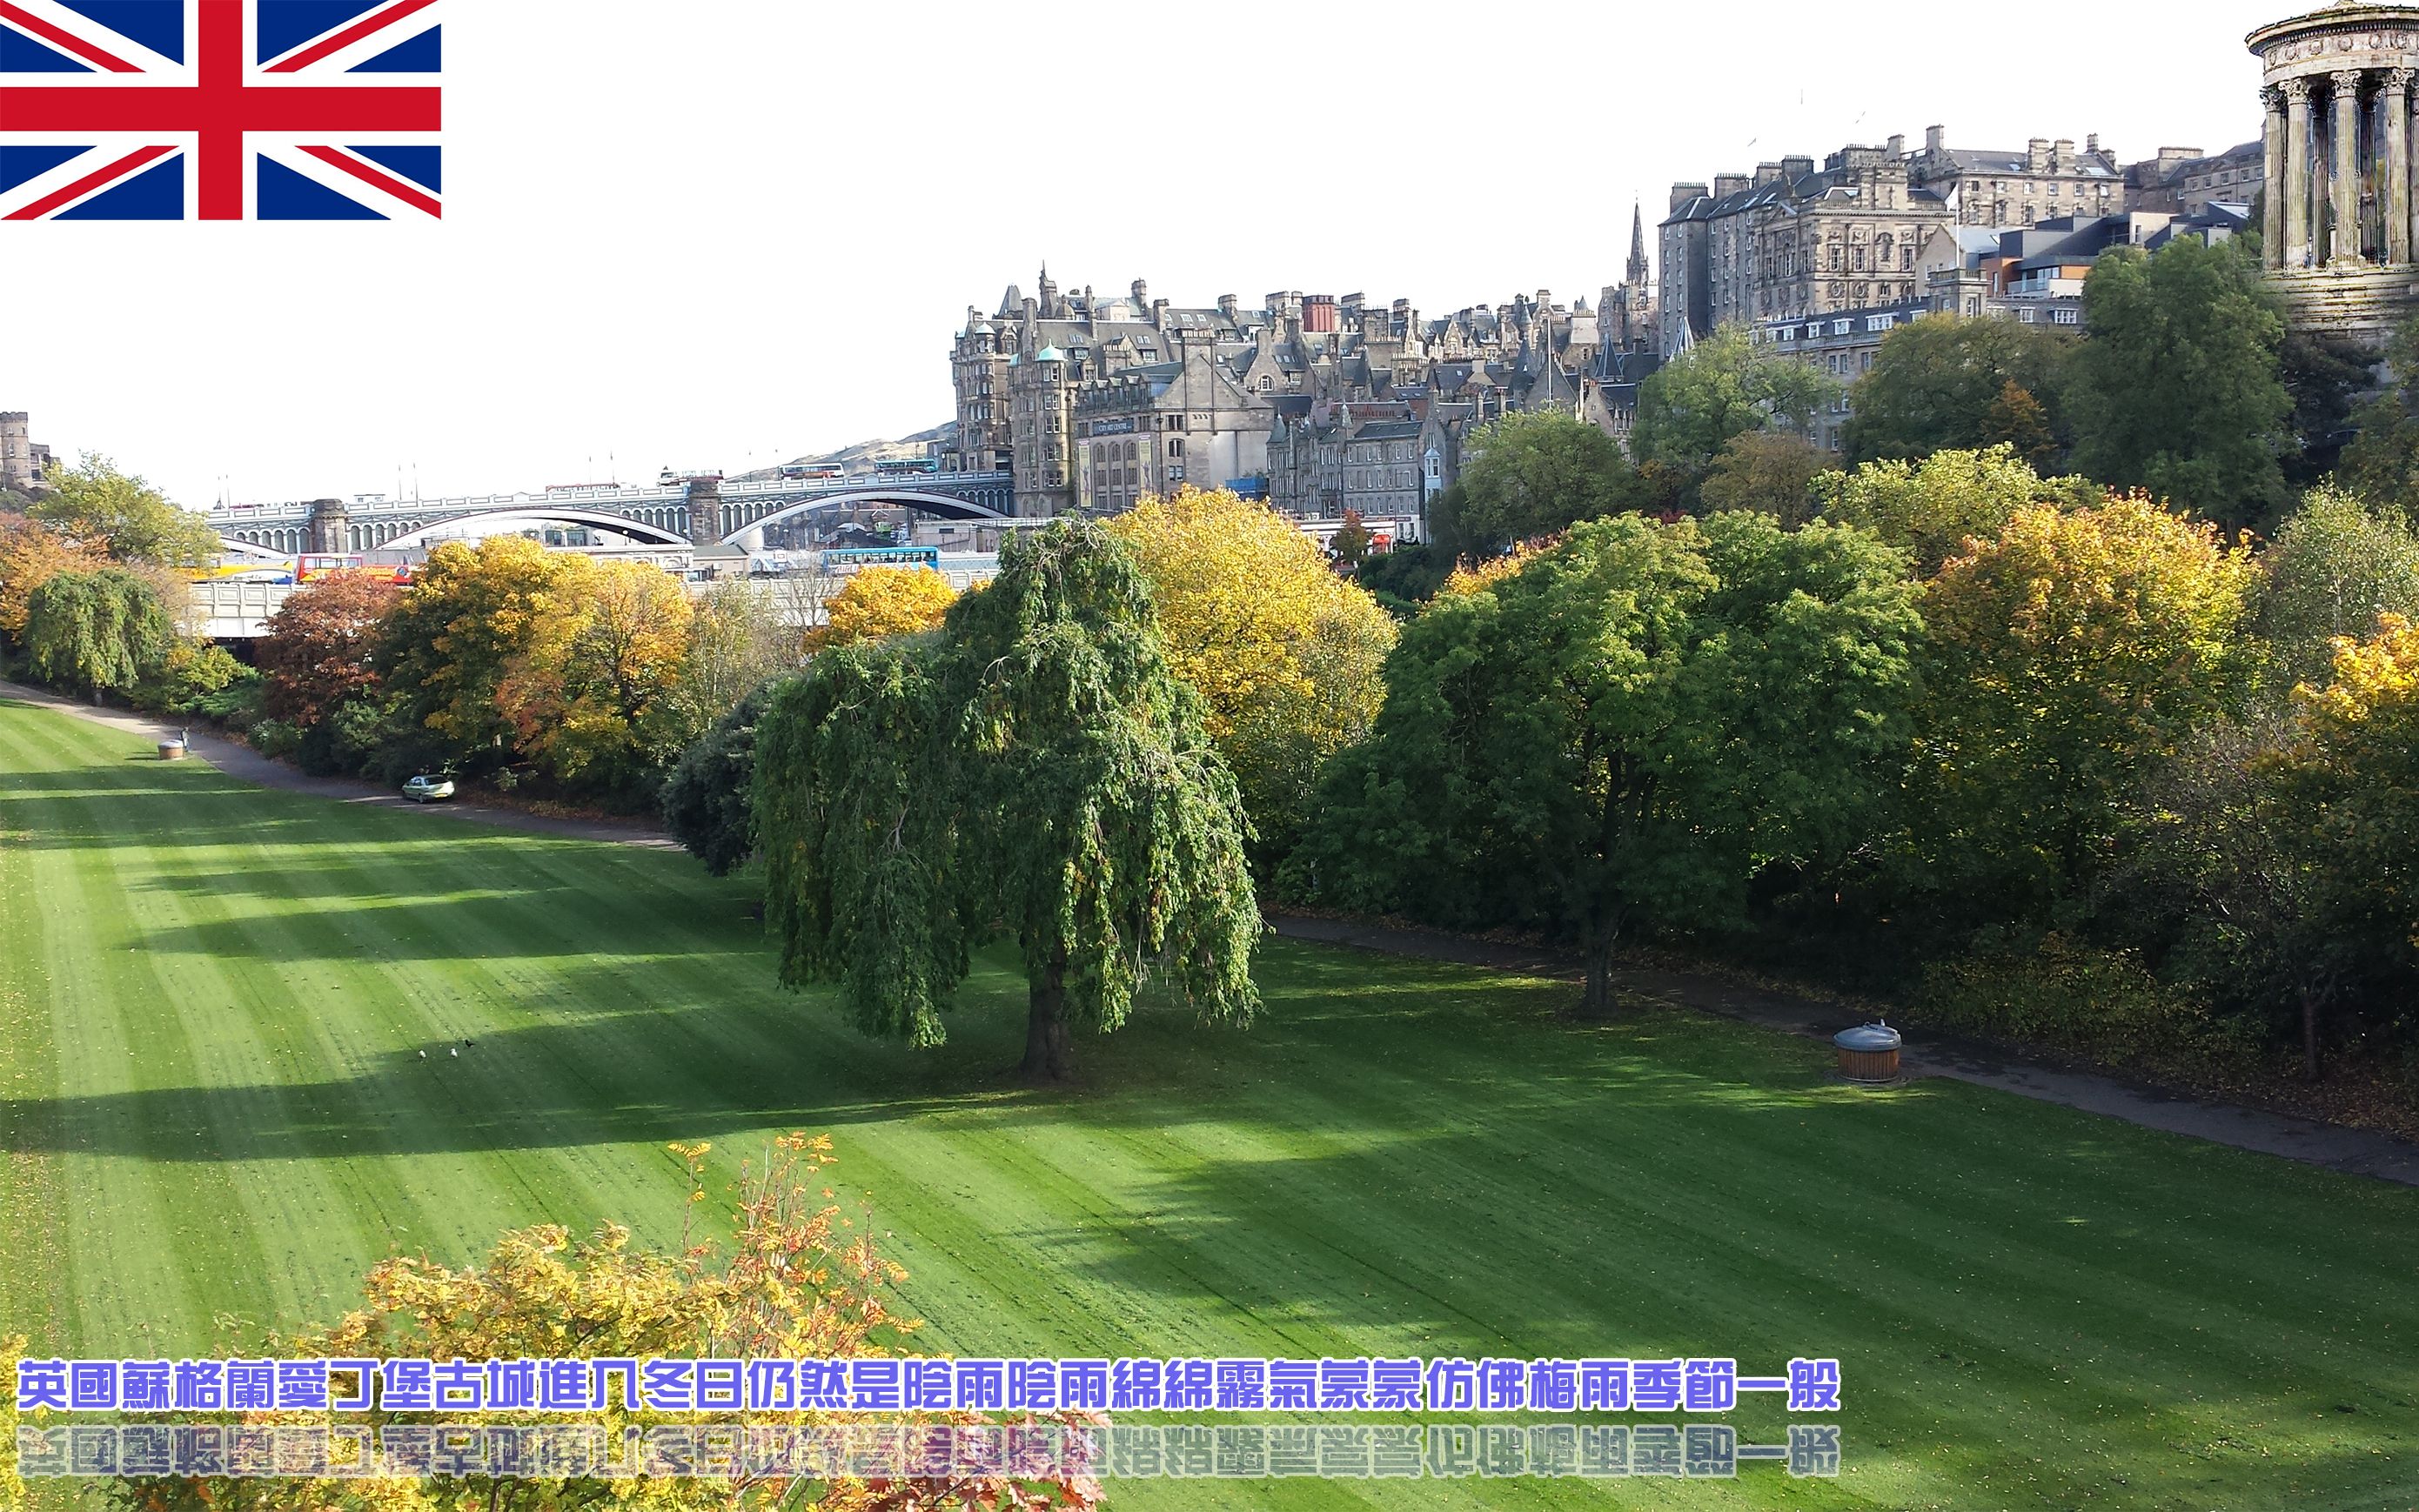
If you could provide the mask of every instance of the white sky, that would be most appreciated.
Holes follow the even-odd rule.
[[[1804,4],[1410,6],[1324,0],[1221,8],[1071,0],[960,7],[793,0],[457,0],[447,18],[446,217],[442,224],[0,226],[0,408],[31,409],[35,435],[63,455],[100,449],[192,504],[387,491],[459,495],[603,478],[610,453],[624,482],[671,464],[741,468],[936,424],[951,415],[946,350],[970,301],[986,310],[1046,259],[1062,287],[1121,291],[1137,276],[1179,305],[1285,289],[1410,299],[1427,315],[1548,287],[1564,301],[1620,280],[1636,198],[1653,227],[1672,183],[1946,124],[1952,146],[2000,147],[2095,132],[2126,162],[2170,143],[2218,150],[2257,134],[2257,69],[2241,38],[2288,10],[2269,0],[2127,3],[2047,24],[1990,6],[1924,7],[1887,24],[1811,25]]]

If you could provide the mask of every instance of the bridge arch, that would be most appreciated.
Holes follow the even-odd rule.
[[[886,504],[903,507],[941,518],[961,521],[994,520],[1011,517],[992,507],[964,499],[918,489],[880,488],[828,494],[790,503],[746,523],[723,536],[724,544],[733,544],[768,527],[814,511],[831,508]]]
[[[599,511],[562,508],[559,506],[532,505],[528,507],[497,509],[445,517],[382,543],[385,549],[407,550],[428,546],[431,537],[455,538],[466,528],[485,523],[510,521],[578,526],[628,537],[646,546],[690,548],[689,538],[631,516]]]

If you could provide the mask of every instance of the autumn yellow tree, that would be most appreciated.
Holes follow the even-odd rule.
[[[537,541],[508,535],[471,545],[453,541],[438,546],[385,621],[384,638],[373,660],[387,688],[401,698],[408,724],[434,732],[449,756],[469,764],[491,766],[512,759],[505,742],[516,733],[497,696],[512,665],[532,648],[547,621],[578,613],[582,584],[596,569],[583,557],[549,551]]]
[[[1148,500],[1106,527],[1136,557],[1152,585],[1170,667],[1204,697],[1211,739],[1235,773],[1258,837],[1256,854],[1263,864],[1285,853],[1303,825],[1318,770],[1331,754],[1365,737],[1383,699],[1380,669],[1396,635],[1394,623],[1367,593],[1337,577],[1316,544],[1282,515],[1230,492],[1185,489],[1167,500]]]
[[[927,630],[938,625],[957,594],[944,576],[929,568],[874,567],[858,569],[824,605],[826,623],[809,634],[809,650],[817,650]]]
[[[2391,1029],[2401,1038],[2419,1028],[2419,624],[2398,615],[2385,615],[2375,637],[2339,640],[2332,677],[2324,687],[2300,689],[2299,737],[2287,754],[2287,789],[2303,824],[2299,833],[2313,866],[2325,880],[2325,907],[2333,940],[2356,951],[2372,999],[2393,1007]]]
[[[1931,882],[2024,913],[2040,909],[2087,877],[2110,852],[2128,796],[2150,764],[2173,754],[2189,730],[2241,702],[2251,665],[2239,634],[2255,570],[2246,551],[2137,493],[2072,512],[2045,503],[2018,508],[2002,530],[1948,561],[1924,595],[1928,639],[1914,796]]]
[[[1487,590],[1518,575],[1536,557],[1560,547],[1566,536],[1554,535],[1525,543],[1503,554],[1456,564],[1439,590],[1439,597],[1464,597]]]
[[[644,563],[603,562],[573,557],[535,619],[526,644],[507,662],[495,697],[518,748],[566,782],[618,795],[677,757],[684,734],[673,697],[687,658],[694,609],[685,585],[661,569]]]
[[[609,1224],[583,1240],[552,1224],[504,1234],[484,1263],[457,1271],[421,1256],[379,1261],[365,1277],[363,1305],[331,1326],[263,1343],[271,1357],[330,1359],[839,1359],[902,1354],[918,1323],[892,1310],[902,1270],[879,1253],[866,1226],[831,1201],[829,1141],[787,1134],[740,1168],[731,1243],[691,1242],[670,1254],[637,1247],[627,1227]],[[407,1479],[156,1477],[110,1482],[116,1504],[144,1512],[195,1512],[239,1506],[262,1512],[564,1512],[605,1505],[631,1512],[686,1512],[773,1506],[841,1512],[938,1512],[938,1508],[1085,1508],[1097,1503],[1098,1485],[1086,1475],[1023,1482],[967,1473],[895,1479],[810,1478],[753,1463],[732,1477],[609,1478],[601,1473],[509,1478],[472,1473]],[[619,1456],[625,1428],[745,1420],[750,1427],[813,1427],[836,1421],[820,1411],[685,1413],[632,1409],[611,1393],[602,1410],[578,1418],[601,1429],[608,1455]],[[368,1428],[446,1420],[443,1413],[390,1412],[383,1403],[342,1421]],[[670,1146],[690,1175],[692,1202],[703,1201],[706,1144]],[[337,1421],[325,1412],[247,1414],[245,1421],[323,1426]],[[930,1424],[982,1422],[973,1413],[901,1413],[900,1418]],[[563,1412],[492,1413],[495,1422],[564,1422]]]

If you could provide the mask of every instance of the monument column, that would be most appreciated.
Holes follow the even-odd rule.
[[[2310,81],[2305,78],[2289,78],[2279,85],[2287,103],[2287,129],[2282,194],[2285,207],[2284,268],[2303,268],[2311,261],[2312,164]]]
[[[2360,131],[2359,91],[2364,70],[2350,69],[2331,73],[2334,101],[2331,134],[2333,166],[2331,176],[2333,217],[2330,261],[2335,264],[2356,264],[2362,261],[2360,195],[2361,179],[2358,152]]]
[[[2384,71],[2381,106],[2385,134],[2381,166],[2383,179],[2385,242],[2384,261],[2391,265],[2406,265],[2412,261],[2411,177],[2410,94],[2415,70],[2409,69],[2395,69]]]
[[[2265,190],[2263,226],[2263,263],[2272,270],[2285,266],[2285,181],[2284,175],[2286,126],[2283,91],[2272,86],[2262,89]]]

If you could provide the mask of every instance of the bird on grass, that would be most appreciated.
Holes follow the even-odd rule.
[[[424,1049],[419,1052],[419,1057],[424,1060],[428,1057]]]
[[[459,1053],[459,1048],[449,1048],[449,1056],[453,1057],[458,1058]]]

